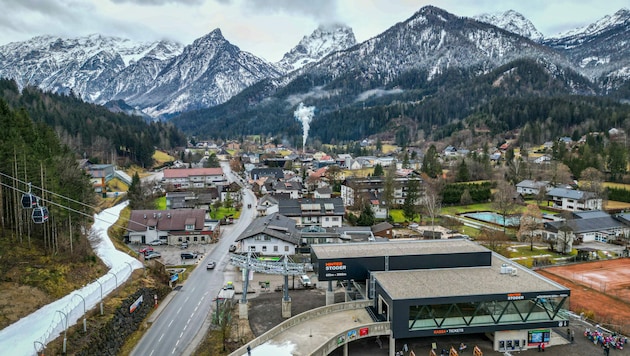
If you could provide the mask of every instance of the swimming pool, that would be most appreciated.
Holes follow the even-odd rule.
[[[474,213],[465,213],[460,215],[462,216],[502,226],[518,226],[520,223],[520,216],[511,216],[506,219],[503,215],[493,212],[476,212]]]

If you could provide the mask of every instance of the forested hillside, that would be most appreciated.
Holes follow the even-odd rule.
[[[603,131],[615,126],[626,129],[624,120],[630,116],[630,106],[599,95],[595,86],[569,69],[548,68],[543,64],[530,59],[514,61],[484,75],[479,76],[472,70],[453,69],[436,76],[430,81],[426,80],[428,74],[421,70],[407,71],[381,90],[364,90],[372,85],[354,80],[358,73],[349,73],[334,79],[311,74],[296,78],[293,82],[274,93],[270,82],[262,82],[236,96],[226,103],[213,108],[183,114],[172,121],[186,132],[197,136],[227,138],[250,134],[262,133],[295,139],[301,135],[301,127],[292,115],[299,98],[306,105],[316,107],[309,137],[327,143],[357,140],[373,135],[394,138],[399,145],[407,145],[419,139],[438,140],[447,138],[454,132],[465,129],[490,129],[492,135],[512,130],[524,129],[521,139],[527,143],[536,144],[574,133],[581,135],[594,130]],[[255,94],[261,92],[268,96],[265,100]]]
[[[86,103],[72,95],[67,96],[45,93],[35,87],[26,87],[20,92],[15,82],[6,80],[0,80],[0,96],[11,108],[23,110],[37,123],[43,123],[54,129],[63,144],[67,145],[77,154],[89,158],[96,163],[113,163],[111,158],[116,158],[118,164],[137,164],[149,168],[153,163],[152,157],[155,147],[168,150],[173,147],[185,145],[186,139],[180,130],[169,124],[157,122],[147,123],[143,118],[119,113],[112,113],[102,106]]]

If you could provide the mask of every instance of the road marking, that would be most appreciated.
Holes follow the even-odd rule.
[[[178,315],[181,311],[181,308],[183,307],[180,307],[177,312]]]
[[[176,348],[174,348],[172,352],[172,354],[175,354]]]
[[[190,318],[194,318],[193,317],[195,313],[193,312],[190,317]]]
[[[154,354],[155,350],[153,349],[150,354],[149,356],[152,356]]]
[[[174,320],[173,318],[168,325],[168,327],[170,327]]]
[[[189,298],[188,296],[185,300],[186,303],[189,299]]]
[[[158,341],[158,342],[162,342],[161,341],[165,334],[163,333],[160,337]]]
[[[183,335],[183,330],[180,334],[179,338],[181,338]],[[179,343],[180,340],[179,339],[177,343]]]
[[[196,287],[192,287],[194,288],[190,291],[193,292],[196,290]]]
[[[185,331],[188,325],[188,322],[183,329],[183,331]]]

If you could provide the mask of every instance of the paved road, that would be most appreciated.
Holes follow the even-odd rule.
[[[219,241],[199,264],[203,267],[210,260],[217,261],[217,267],[213,270],[209,271],[202,267],[195,269],[184,283],[182,288],[171,296],[170,301],[147,331],[130,355],[141,356],[186,355],[191,353],[200,339],[195,336],[205,332],[204,324],[212,310],[214,304],[213,300],[219,292],[225,281],[224,271],[229,263],[229,247],[255,217],[255,197],[251,191],[245,191],[243,204],[244,208],[240,217],[234,225],[225,228]],[[237,179],[229,170],[229,166],[223,167],[229,182]],[[252,208],[246,208],[251,202]]]

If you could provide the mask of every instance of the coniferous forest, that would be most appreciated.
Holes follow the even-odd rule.
[[[14,81],[0,80],[0,97],[13,109],[23,111],[36,123],[43,123],[52,128],[60,138],[62,144],[69,146],[71,150],[95,163],[113,163],[113,158],[119,160],[116,164],[135,164],[145,167],[151,167],[153,163],[152,157],[156,147],[167,150],[179,146],[184,146],[187,140],[180,130],[169,124],[161,122],[148,122],[138,116],[130,116],[123,113],[114,113],[102,106],[87,103],[72,95],[60,95],[42,92],[39,88],[27,87],[20,91]]]

